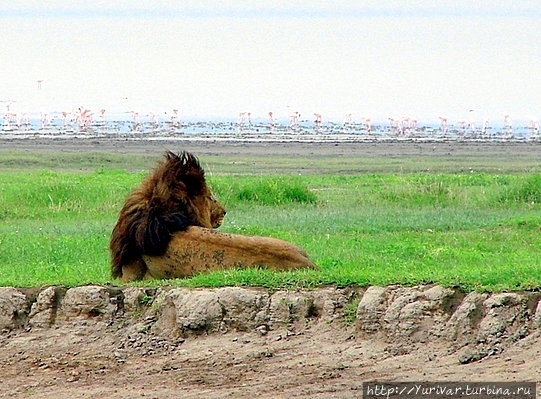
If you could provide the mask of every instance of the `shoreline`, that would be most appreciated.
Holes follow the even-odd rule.
[[[233,139],[199,138],[161,138],[156,140],[136,138],[98,137],[89,138],[67,137],[58,137],[10,138],[0,137],[0,151],[19,150],[41,152],[82,152],[86,151],[105,152],[123,152],[147,154],[161,151],[167,148],[182,146],[187,150],[205,155],[230,155],[234,154],[245,155],[320,156],[324,155],[373,156],[410,156],[414,155],[437,156],[455,155],[476,156],[490,155],[496,157],[500,155],[527,157],[541,157],[541,142],[527,141],[433,140],[324,140],[251,140],[244,138]]]

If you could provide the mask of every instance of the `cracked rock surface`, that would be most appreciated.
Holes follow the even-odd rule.
[[[67,289],[60,287],[33,289],[0,288],[0,366],[2,370],[0,397],[54,398],[58,397],[135,398],[143,397],[176,398],[180,388],[184,397],[243,397],[359,397],[363,381],[390,379],[394,380],[519,381],[541,381],[540,294],[528,292],[490,294],[466,293],[438,286],[344,288],[326,287],[315,290],[281,291],[271,292],[264,289],[232,287],[213,289],[110,287],[92,285]]]

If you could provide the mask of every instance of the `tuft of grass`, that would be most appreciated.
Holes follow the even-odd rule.
[[[520,180],[514,185],[510,187],[501,194],[500,201],[503,202],[529,203],[530,204],[541,203],[541,174],[535,173]]]
[[[350,326],[354,324],[356,320],[356,315],[358,307],[360,301],[360,297],[356,294],[344,307],[342,315],[343,317],[343,324],[346,326]]]
[[[236,189],[233,196],[233,200],[240,202],[247,202],[269,206],[291,204],[291,203],[304,204],[311,204],[317,201],[316,195],[307,188],[304,184],[299,181],[291,181],[278,177],[273,178],[263,178],[257,181],[252,181]]]

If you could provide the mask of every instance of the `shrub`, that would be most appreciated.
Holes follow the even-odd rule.
[[[405,204],[420,206],[424,205],[437,206],[447,206],[456,202],[456,195],[449,182],[431,176],[427,178],[416,178],[409,181],[405,181],[403,185],[394,185],[389,187],[384,191],[380,193],[381,198],[389,202],[405,205]]]
[[[264,179],[246,185],[233,194],[234,198],[239,201],[256,203],[264,205],[280,205],[290,203],[315,203],[317,199],[316,195],[306,187],[299,183],[293,182],[287,182],[279,178],[277,179]]]
[[[518,184],[505,190],[500,199],[500,202],[534,203],[541,203],[541,174],[537,173],[531,175],[524,179],[521,179]]]

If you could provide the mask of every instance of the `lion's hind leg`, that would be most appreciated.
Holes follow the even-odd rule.
[[[125,282],[136,281],[146,279],[151,279],[152,277],[150,275],[147,267],[142,258],[136,260],[122,266],[122,271],[121,280]]]
[[[164,256],[142,256],[152,277],[159,279],[168,278],[184,278],[198,273],[237,268],[262,267],[278,271],[284,271],[302,268],[317,268],[302,249],[292,244],[282,240],[264,237],[251,237],[234,234],[223,233],[200,227],[192,226],[183,232],[174,233]]]

